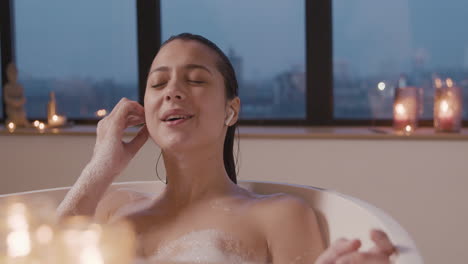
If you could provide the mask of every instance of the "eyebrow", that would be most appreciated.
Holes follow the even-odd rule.
[[[184,68],[188,70],[197,69],[201,69],[206,71],[212,75],[212,72],[206,67],[202,65],[196,64],[188,64],[184,65]],[[152,74],[154,72],[160,71],[165,72],[169,71],[169,67],[165,66],[162,66],[150,71],[148,75]]]

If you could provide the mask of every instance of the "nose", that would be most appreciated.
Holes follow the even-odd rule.
[[[168,92],[165,94],[165,100],[168,101],[174,100],[179,101],[184,100],[186,97],[185,93],[181,90],[178,84],[177,83],[173,85],[166,91]]]

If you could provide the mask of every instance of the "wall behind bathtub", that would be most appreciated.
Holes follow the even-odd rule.
[[[409,231],[421,251],[426,263],[464,263],[468,257],[468,174],[468,141],[380,140],[310,139],[267,139],[241,138],[240,170],[239,180],[266,180],[310,185],[333,189],[365,200],[381,208],[391,215]],[[91,156],[95,140],[95,136],[73,135],[0,135],[0,194],[23,191],[72,185]],[[159,150],[152,142],[148,142],[138,154],[126,170],[115,180],[120,181],[156,179],[154,166]],[[164,176],[164,167],[160,166],[160,175]]]

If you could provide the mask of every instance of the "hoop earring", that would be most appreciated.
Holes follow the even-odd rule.
[[[162,154],[162,151],[161,151],[157,159],[156,165],[155,168],[156,174],[159,180],[167,185],[167,179],[166,177],[166,181],[161,181],[163,180],[159,177],[158,170],[158,166],[160,158]]]

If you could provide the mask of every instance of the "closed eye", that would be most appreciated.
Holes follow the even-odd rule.
[[[188,80],[188,82],[198,84],[202,84],[205,82],[201,81],[193,80]]]
[[[151,86],[151,87],[156,88],[158,88],[166,84],[167,83],[159,83],[161,84],[156,84]]]

